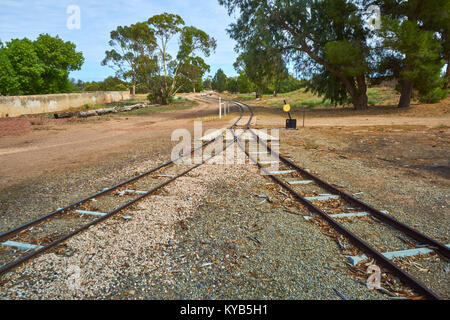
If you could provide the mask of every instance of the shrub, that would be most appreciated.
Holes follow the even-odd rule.
[[[420,102],[425,103],[431,103],[429,104],[437,103],[444,99],[448,96],[449,89],[435,88],[433,90],[424,95],[419,97]]]

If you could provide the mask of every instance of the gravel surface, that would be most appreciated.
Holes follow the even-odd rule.
[[[353,194],[358,193],[358,198],[367,203],[381,210],[386,210],[396,219],[446,244],[450,243],[449,205],[450,185],[448,178],[439,171],[427,171],[420,167],[416,168],[405,167],[400,163],[383,161],[375,157],[369,156],[378,154],[378,145],[363,145],[368,153],[364,158],[355,156],[350,142],[337,135],[331,136],[326,130],[308,129],[303,129],[299,132],[293,132],[281,131],[281,136],[285,143],[281,147],[281,154],[290,156],[298,165],[309,169],[324,180],[344,187],[344,191]],[[364,218],[344,221],[344,225],[367,241],[376,248],[382,251],[394,251],[398,249],[407,249],[412,247],[399,238],[410,240],[407,236],[400,233],[385,225]],[[418,279],[444,297],[450,297],[449,274],[441,271],[450,267],[449,261],[440,260],[442,267],[440,272],[421,272],[414,274]],[[403,141],[402,144],[411,143],[405,148],[412,149],[421,148],[412,141]],[[308,148],[312,140],[317,148]],[[426,158],[426,153],[421,155]]]
[[[50,173],[41,177],[16,184],[1,190],[0,195],[0,232],[3,232],[48,213],[91,195],[120,182],[144,172],[160,164],[170,158],[171,144],[167,139],[156,139],[152,141],[143,142],[139,149],[126,153],[110,156],[94,165],[76,167]],[[158,152],[154,152],[156,148]]]
[[[366,280],[367,275],[354,276],[345,265],[346,260],[333,235],[318,221],[306,221],[301,216],[310,214],[296,204],[288,200],[251,165],[230,166],[204,165],[166,187],[163,192],[149,197],[113,218],[82,233],[50,252],[0,278],[0,299],[340,299],[334,288],[350,299],[386,299],[387,295],[368,289],[356,280]],[[387,210],[398,219],[445,243],[450,242],[448,219],[449,181],[420,173],[420,180],[412,168],[400,168],[375,159],[352,159],[345,151],[346,143],[336,143],[336,139],[307,130],[300,132],[281,132],[282,144],[281,153],[290,156],[297,164],[311,170],[327,181],[341,185],[349,193],[364,192],[358,197],[382,210]],[[10,188],[0,196],[2,206],[0,232],[18,224],[87,195],[144,171],[168,159],[169,145],[158,155],[151,154],[150,149],[127,154],[81,171],[71,170],[59,176],[49,176]],[[398,262],[443,297],[449,297],[448,263],[434,256]],[[403,248],[407,245],[399,239],[389,241],[392,232],[368,220],[356,222],[345,221],[349,228],[362,234],[370,228],[375,242],[381,248]],[[164,172],[179,173],[187,168],[180,165]],[[305,141],[313,138],[318,148],[305,147]],[[154,183],[135,185],[138,190]],[[317,194],[313,189],[306,193]],[[270,197],[270,203],[262,195]]]
[[[353,194],[363,192],[357,195],[361,200],[370,204],[381,210],[387,210],[397,219],[409,225],[414,227],[444,243],[450,243],[450,225],[448,221],[450,214],[450,181],[437,172],[431,172],[415,169],[400,167],[396,164],[387,163],[374,157],[363,159],[354,157],[345,141],[340,141],[338,137],[331,137],[311,128],[300,132],[281,131],[281,136],[284,141],[280,150],[283,155],[289,155],[300,166],[315,171],[319,177],[330,183],[334,183],[345,187],[344,191]],[[306,141],[312,139],[318,144],[318,149],[307,150],[304,146]],[[366,152],[371,153],[370,149]]]
[[[206,165],[191,172],[188,176],[181,178],[165,189],[164,195],[151,196],[123,214],[133,217],[127,223],[119,216],[93,227],[65,243],[64,250],[70,248],[73,253],[70,257],[57,251],[41,256],[15,271],[3,277],[1,297],[8,299],[130,299],[325,299],[340,299],[332,288],[337,289],[350,299],[378,299],[386,297],[355,282],[343,265],[345,259],[340,255],[338,246],[312,224],[305,222],[294,208],[288,212],[279,205],[278,195],[265,188],[267,181],[258,174],[255,166],[228,166]],[[256,196],[266,192],[274,201],[271,205]],[[75,281],[79,275],[80,282]]]

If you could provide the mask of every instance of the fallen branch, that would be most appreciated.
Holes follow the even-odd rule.
[[[54,116],[55,119],[70,118],[72,117],[85,118],[93,116],[98,116],[111,113],[126,112],[147,107],[151,106],[146,103],[142,103],[140,104],[139,104],[128,106],[109,108],[104,108],[95,110],[83,111],[73,112],[59,113],[55,113]],[[158,106],[156,105],[150,105],[153,106]]]

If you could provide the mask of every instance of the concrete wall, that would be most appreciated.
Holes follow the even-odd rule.
[[[130,99],[130,91],[111,91],[109,92],[94,92],[78,93],[62,94],[40,95],[18,96],[0,96],[0,117],[16,117],[22,115],[34,114],[63,111],[72,108],[76,108],[88,104],[100,104],[113,102],[117,102],[121,100]]]

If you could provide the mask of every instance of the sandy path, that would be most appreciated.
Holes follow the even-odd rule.
[[[193,129],[193,119],[207,117],[208,121],[203,122],[204,129],[218,129],[226,126],[231,122],[230,117],[221,121],[212,121],[217,115],[217,104],[198,99],[198,104],[190,109],[172,111],[140,116],[112,116],[108,122],[105,118],[95,121],[90,120],[83,123],[59,123],[55,122],[44,126],[36,126],[35,130],[0,136],[0,188],[15,183],[47,173],[62,170],[68,166],[83,166],[100,161],[109,155],[117,153],[126,153],[141,147],[145,139],[163,139],[169,141],[173,130],[179,128]],[[430,127],[437,127],[443,125],[450,126],[450,117],[445,115],[440,117],[423,117],[393,116],[385,117],[378,115],[356,115],[342,114],[334,116],[307,114],[306,121],[306,127],[348,127],[369,126],[422,125]],[[283,128],[285,124],[285,114],[270,114],[258,109],[253,123],[260,127],[278,127]],[[298,119],[298,127],[302,127],[302,114],[295,114],[292,116]],[[188,95],[188,99],[196,99],[194,95]]]
[[[193,129],[192,121],[196,118],[215,114],[216,105],[199,101],[200,103],[190,109],[180,110],[142,116],[127,116],[114,117],[107,121],[89,121],[85,123],[65,124],[57,124],[18,134],[4,136],[0,137],[0,186],[16,183],[22,180],[38,176],[44,173],[60,170],[69,165],[85,165],[97,161],[108,155],[119,152],[127,152],[139,147],[139,142],[144,140],[164,137],[170,140],[171,134],[174,129],[180,128]],[[206,122],[204,128],[219,128],[225,126],[228,122]]]
[[[333,127],[337,126],[344,127],[367,126],[382,126],[405,125],[409,125],[435,127],[443,125],[450,126],[450,117],[428,117],[424,118],[412,117],[391,117],[369,116],[359,116],[337,117],[312,117],[307,115],[305,121],[305,127]],[[258,125],[277,126],[283,127],[285,124],[285,119],[279,117],[275,118],[264,115],[262,116],[257,116],[257,121]],[[298,127],[302,126],[302,117],[300,114],[292,117],[297,119],[297,125]]]

